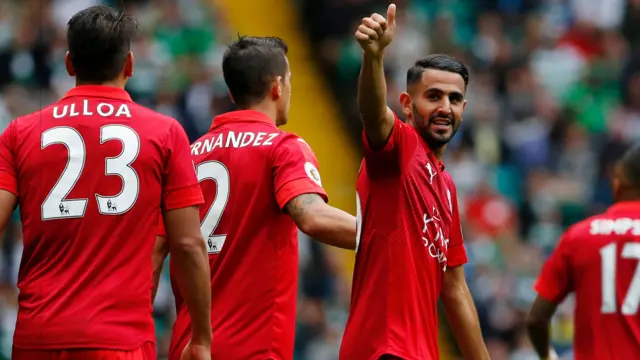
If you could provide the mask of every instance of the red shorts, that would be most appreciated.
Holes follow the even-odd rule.
[[[99,349],[79,349],[57,350],[45,350],[13,349],[12,360],[156,360],[156,347],[154,343],[147,342],[135,350],[126,351]]]

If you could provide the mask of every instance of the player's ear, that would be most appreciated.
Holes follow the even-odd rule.
[[[411,116],[412,106],[412,99],[410,95],[406,92],[402,92],[400,95],[399,100],[402,107],[402,110],[404,114],[407,118]]]
[[[68,75],[74,77],[76,76],[76,72],[71,61],[69,51],[67,51],[65,55],[65,65]]]
[[[127,54],[125,63],[124,72],[124,76],[127,78],[131,78],[133,74],[134,65],[134,61],[135,62],[133,53],[130,50]]]
[[[228,95],[230,99],[230,100],[234,105],[235,103],[235,101],[233,96],[231,92],[229,91],[228,90]]]
[[[284,83],[283,85],[283,80],[282,76],[277,76],[272,83],[271,93],[273,100],[277,100],[281,98],[282,97],[283,89]]]
[[[611,170],[611,184],[613,199],[615,200],[619,198],[619,194],[624,191],[624,183],[621,172],[621,167],[619,163],[616,163]]]

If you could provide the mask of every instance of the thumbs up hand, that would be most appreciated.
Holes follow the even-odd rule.
[[[387,17],[386,19],[379,14],[375,13],[368,17],[363,18],[361,23],[356,31],[355,36],[363,50],[371,55],[382,55],[384,48],[390,44],[395,34],[396,26],[395,20],[396,10],[395,4],[390,4],[387,10]]]

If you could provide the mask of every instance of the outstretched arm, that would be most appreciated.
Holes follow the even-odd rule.
[[[333,207],[325,203],[321,196],[317,194],[308,193],[299,195],[288,202],[285,208],[286,212],[290,215],[300,230],[312,238],[332,246],[347,249],[355,249],[356,243],[356,221],[355,217],[339,209]]]
[[[393,113],[387,106],[387,87],[384,72],[384,48],[392,41],[395,31],[395,4],[390,4],[387,13],[387,19],[377,13],[363,19],[356,32],[355,36],[363,50],[362,66],[360,74],[357,99],[362,121],[367,138],[372,148],[380,148],[384,146],[394,126],[395,117]]]
[[[463,355],[464,359],[469,359],[486,360],[490,359],[487,349],[482,338],[478,316],[473,300],[464,277],[464,270],[463,266],[457,266],[446,269],[445,276],[441,298],[454,335]]]

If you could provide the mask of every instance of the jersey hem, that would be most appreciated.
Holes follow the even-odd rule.
[[[376,352],[374,356],[368,360],[378,360],[381,356],[385,355],[389,355],[393,356],[400,357],[404,360],[418,360],[418,358],[417,357],[413,357],[406,353],[406,352],[394,349],[391,349],[387,348],[387,349]]]
[[[155,347],[156,341],[152,338],[142,338],[140,341],[136,342],[129,346],[122,346],[120,343],[116,344],[101,344],[90,342],[83,342],[63,343],[44,345],[33,345],[35,346],[26,345],[14,340],[13,347],[22,350],[53,350],[76,349],[90,349],[103,350],[126,351],[132,351],[137,349],[147,343],[152,343]]]

